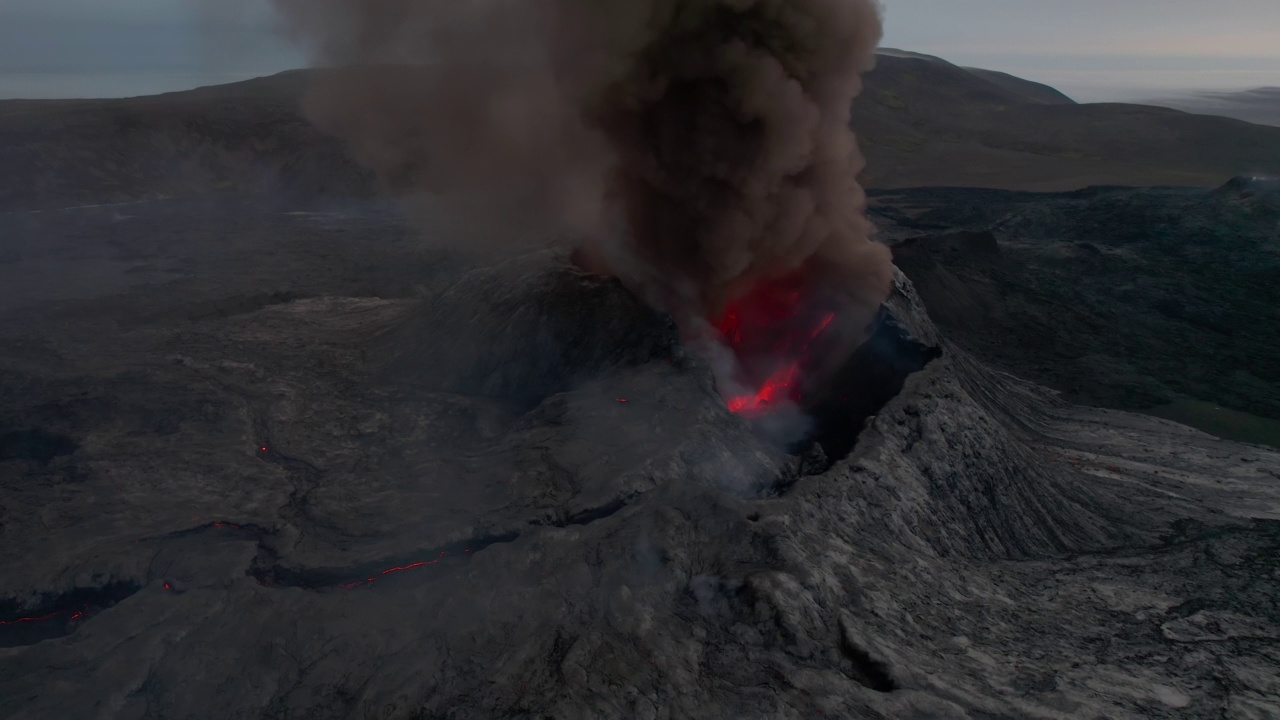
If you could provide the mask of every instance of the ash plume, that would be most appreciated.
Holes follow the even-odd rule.
[[[359,160],[374,169],[388,186],[399,191],[482,195],[523,231],[535,216],[578,245],[578,263],[601,274],[613,274],[649,303],[674,315],[689,338],[705,337],[730,303],[763,282],[796,275],[840,306],[840,330],[850,345],[858,343],[892,283],[890,252],[869,239],[873,229],[864,215],[865,197],[855,178],[864,164],[849,126],[850,109],[882,31],[877,2],[862,0],[273,0],[292,33],[326,69],[313,87],[306,109],[316,125],[347,140]]]

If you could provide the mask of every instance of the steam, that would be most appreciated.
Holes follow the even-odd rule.
[[[614,274],[649,303],[674,315],[688,337],[704,339],[729,304],[763,282],[798,274],[841,308],[839,324],[848,342],[858,343],[892,283],[890,252],[871,240],[864,195],[855,178],[864,164],[849,126],[850,109],[882,31],[876,0],[273,0],[295,37],[326,70],[310,95],[306,110],[318,127],[346,139],[359,159],[395,191],[481,195],[522,229],[535,217],[579,246],[579,263],[598,272]]]

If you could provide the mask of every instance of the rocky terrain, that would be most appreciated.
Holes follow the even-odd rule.
[[[1055,195],[965,189],[896,191],[877,194],[877,214],[885,237],[895,244],[895,261],[914,281],[931,313],[949,338],[1002,368],[1061,390],[1077,401],[1119,408],[1178,412],[1173,417],[1231,437],[1280,446],[1280,293],[1274,280],[1280,276],[1280,182],[1239,177],[1215,190],[1093,188]],[[1235,420],[1221,415],[1224,408],[1254,416]]]
[[[554,251],[504,258],[462,257],[439,250],[438,237],[410,231],[391,204],[224,197],[0,216],[0,714],[5,717],[428,718],[1275,718],[1280,697],[1280,454],[1149,417],[1069,405],[1054,392],[988,368],[969,333],[953,344],[926,316],[932,286],[900,278],[877,331],[840,380],[856,401],[833,395],[812,432],[820,444],[780,450],[724,408],[705,366],[679,348],[669,324],[613,283],[581,274]],[[884,199],[881,215],[936,221],[922,198],[912,210]],[[1127,249],[1092,239],[1104,260]],[[945,306],[931,306],[948,329],[956,325]]]

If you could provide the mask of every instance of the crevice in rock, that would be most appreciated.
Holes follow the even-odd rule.
[[[633,493],[601,506],[586,509],[562,518],[556,518],[534,521],[530,524],[537,526],[550,526],[560,528],[578,525],[587,525],[607,518],[623,510],[640,494]]]
[[[48,464],[55,458],[72,454],[79,447],[69,436],[47,432],[38,428],[26,430],[8,432],[0,435],[0,461],[13,460],[32,460]]]
[[[310,496],[321,484],[325,471],[310,462],[284,453],[274,441],[266,419],[267,411],[260,409],[253,411],[253,425],[255,436],[261,444],[257,448],[258,459],[280,466],[293,489],[286,502],[279,510],[281,520],[297,528],[305,534],[316,537],[325,542],[338,545],[342,542],[342,533],[310,510]]]
[[[892,677],[888,668],[884,663],[873,658],[870,653],[850,640],[847,634],[842,632],[840,638],[839,646],[841,653],[852,665],[851,673],[852,678],[865,687],[878,692],[885,693],[892,692],[898,689],[898,685]]]
[[[37,604],[31,607],[20,607],[15,601],[0,601],[0,647],[14,647],[32,645],[45,640],[67,636],[98,613],[123,601],[140,590],[142,585],[131,580],[113,582],[99,587],[76,588],[62,593],[44,593]]]
[[[515,542],[519,533],[512,533],[478,537],[423,551],[345,568],[294,568],[281,565],[274,560],[274,552],[262,552],[248,572],[262,585],[272,587],[299,588],[312,591],[345,590],[374,586],[382,579],[407,571],[443,566],[448,567],[463,563],[475,554],[497,544]]]
[[[135,542],[142,543],[148,543],[185,538],[206,533],[240,534],[259,540],[274,531],[253,523],[243,524],[219,520],[150,537],[140,538]]]
[[[232,296],[205,301],[194,304],[180,312],[181,316],[190,321],[199,321],[216,318],[227,318],[259,311],[267,307],[288,303],[315,296],[289,291],[274,291],[274,292]]]

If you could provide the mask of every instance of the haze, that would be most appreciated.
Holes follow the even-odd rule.
[[[1231,90],[1280,85],[1280,4],[1272,0],[1124,0],[885,0],[887,29],[884,45],[940,56],[956,63],[1005,71],[1053,85],[1081,101],[1122,100],[1207,90]],[[302,66],[304,60],[277,34],[266,0],[113,0],[6,0],[0,8],[0,98],[114,97],[154,93],[237,80]]]

